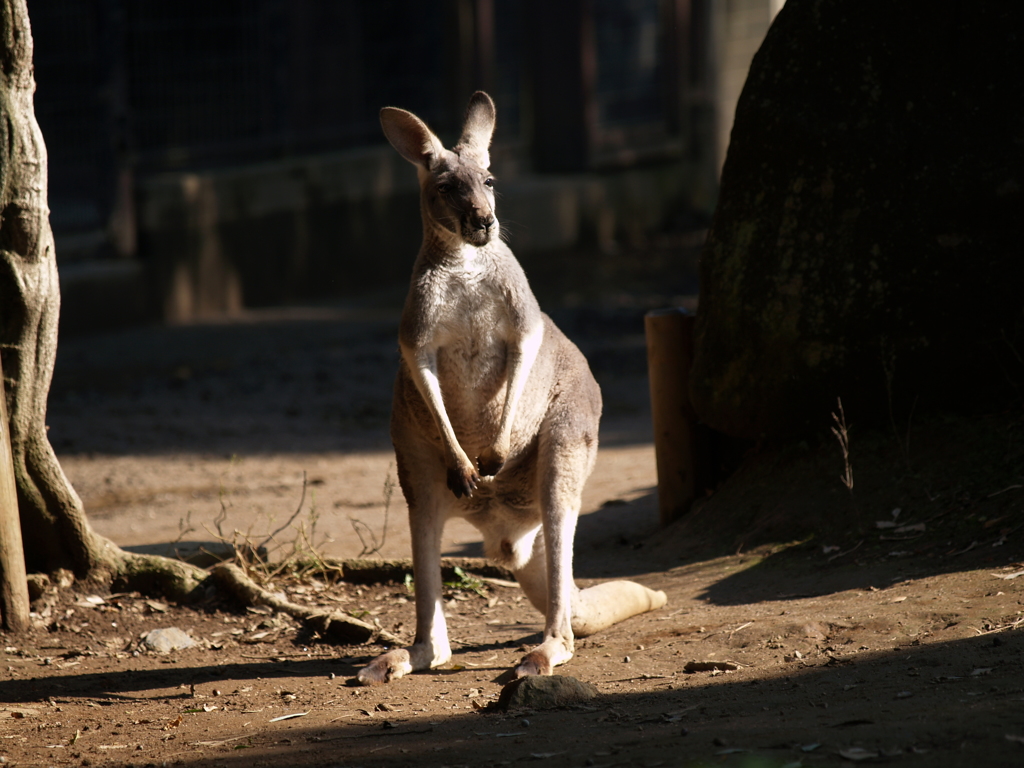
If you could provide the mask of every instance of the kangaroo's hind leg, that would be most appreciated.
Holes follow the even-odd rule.
[[[583,484],[592,467],[597,446],[582,440],[576,444],[555,443],[542,448],[539,458],[540,494],[543,522],[542,533],[534,539],[532,555],[526,563],[515,571],[516,578],[533,605],[546,616],[543,642],[523,658],[515,671],[518,677],[534,674],[550,675],[554,667],[571,659],[574,651],[574,638],[591,634],[637,614],[662,607],[667,601],[665,594],[630,581],[606,582],[581,590],[575,584],[572,573],[573,543]]]
[[[516,571],[516,576],[532,604],[545,615],[545,629],[542,643],[525,656],[516,669],[517,677],[532,674],[551,674],[552,668],[571,659],[574,651],[572,616],[577,589],[572,576],[573,542],[583,487],[596,459],[596,434],[592,434],[585,428],[577,430],[556,429],[561,423],[555,420],[555,430],[550,421],[542,428],[538,444],[537,465],[537,495],[541,519],[541,533],[534,539],[532,555],[524,566]],[[596,417],[593,421],[596,432]]]
[[[442,533],[451,503],[452,495],[445,485],[443,476],[438,473],[409,471],[408,461],[410,457],[396,447],[399,480],[408,504],[413,556],[413,570],[415,590],[416,635],[412,646],[391,650],[377,657],[358,673],[357,680],[362,685],[377,685],[403,676],[409,672],[432,668],[445,663],[452,657],[443,610],[440,554]],[[429,456],[415,456],[414,460],[430,462]]]

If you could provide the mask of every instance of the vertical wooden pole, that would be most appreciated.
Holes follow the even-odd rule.
[[[0,616],[4,630],[20,632],[29,628],[29,597],[15,481],[5,395],[2,384],[3,380],[2,363],[0,363],[0,433]]]
[[[693,336],[694,316],[681,309],[673,308],[648,312],[645,317],[651,404],[656,454],[660,522],[664,527],[687,512],[692,502],[701,491],[699,473],[701,462],[696,415],[690,402],[688,391],[689,375],[693,353]]]

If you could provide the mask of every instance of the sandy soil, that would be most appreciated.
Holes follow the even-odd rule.
[[[1010,766],[1024,762],[1024,439],[1020,413],[923,420],[913,428],[914,443],[851,429],[854,492],[839,483],[842,460],[825,424],[820,442],[752,452],[737,473],[683,522],[658,530],[640,309],[633,305],[555,315],[588,355],[606,396],[600,460],[585,497],[576,553],[579,582],[624,575],[669,593],[669,605],[578,642],[576,658],[557,671],[597,685],[597,699],[565,710],[493,712],[506,670],[538,639],[541,621],[516,588],[485,583],[478,591],[453,586],[446,596],[455,657],[446,667],[373,689],[350,687],[350,677],[379,647],[338,647],[321,642],[286,617],[239,607],[214,594],[200,606],[174,606],[140,595],[89,595],[65,589],[35,603],[37,627],[24,637],[6,637],[0,688],[0,761],[7,765],[354,766],[412,765],[673,766],[826,766],[885,761],[904,766]],[[397,490],[386,505],[390,463],[385,426],[395,357],[393,296],[355,305],[258,312],[232,322],[124,332],[62,342],[50,409],[51,438],[98,531],[133,550],[190,552],[240,535],[256,544],[288,522],[268,546],[280,558],[305,536],[325,555],[354,556],[376,535],[384,557],[409,554],[404,505]],[[311,576],[274,582],[293,600],[345,609],[408,637],[414,616],[406,586],[326,583]],[[163,655],[145,650],[139,638],[165,626],[187,630],[197,645]],[[472,528],[451,525],[444,543],[448,554],[480,554]]]

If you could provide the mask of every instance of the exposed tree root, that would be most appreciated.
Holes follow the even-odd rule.
[[[185,562],[157,555],[144,555],[122,552],[112,584],[115,589],[127,591],[135,591],[150,595],[160,595],[180,603],[191,603],[196,602],[206,596],[205,583],[209,581],[210,576],[207,571]]]
[[[300,621],[326,639],[343,644],[358,644],[374,642],[398,645],[402,643],[401,638],[375,625],[338,612],[328,612],[315,608],[295,604],[258,586],[237,565],[226,563],[214,567],[212,577],[217,585],[247,605],[263,605],[288,615]]]
[[[406,576],[412,573],[412,559],[406,558],[385,560],[365,559],[336,559],[325,558],[307,562],[295,561],[294,570],[309,570],[334,575],[340,580],[348,583],[359,584],[403,583]],[[514,578],[511,572],[484,558],[470,557],[452,557],[441,559],[442,575],[445,580],[454,580],[457,576],[454,569],[459,568],[475,575],[501,580],[508,580]]]

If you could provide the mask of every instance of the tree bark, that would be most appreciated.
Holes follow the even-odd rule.
[[[92,535],[79,498],[68,482],[49,444],[45,425],[46,403],[54,365],[60,300],[53,238],[48,216],[47,195],[47,153],[34,113],[33,46],[25,0],[3,0],[0,10],[0,154],[0,344],[4,357],[5,390],[21,521],[29,570],[51,571],[64,566],[83,578],[102,562],[102,544]]]
[[[0,397],[0,470],[0,617],[4,629],[14,632],[24,631],[29,625],[29,598],[15,482],[12,462],[5,399]],[[0,360],[0,377],[2,377],[2,360]]]
[[[0,346],[4,360],[4,391],[9,419],[11,448],[27,571],[50,573],[62,568],[72,571],[78,579],[109,583],[113,580],[126,587],[141,584],[178,599],[196,596],[206,572],[169,559],[128,554],[91,530],[81,500],[66,477],[48,441],[46,423],[46,406],[55,361],[60,297],[55,251],[47,200],[48,165],[45,145],[34,112],[33,43],[25,0],[0,0]]]

